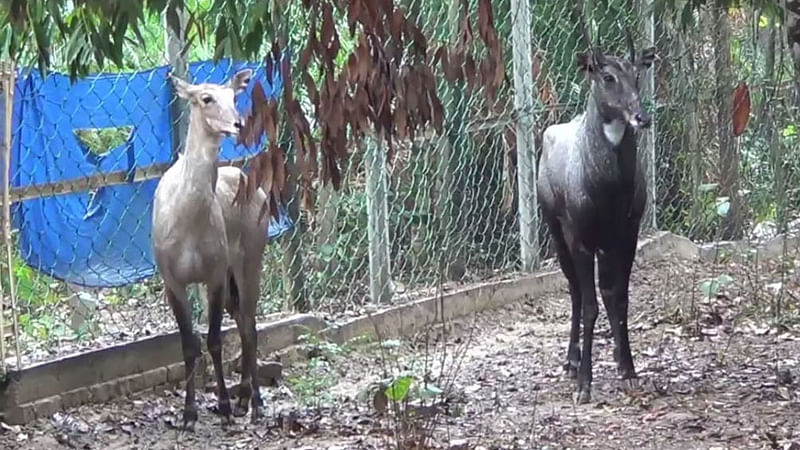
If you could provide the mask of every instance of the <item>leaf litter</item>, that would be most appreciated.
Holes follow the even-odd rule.
[[[631,389],[618,379],[612,357],[613,343],[603,308],[595,328],[593,403],[577,406],[572,403],[573,382],[561,370],[566,349],[569,309],[567,290],[436,326],[385,346],[363,345],[330,359],[334,381],[317,394],[301,393],[297,385],[283,381],[279,387],[263,389],[266,418],[252,425],[245,417],[226,429],[209,410],[215,403],[214,393],[199,393],[200,419],[193,434],[176,429],[182,406],[181,391],[163,389],[104,404],[85,405],[24,426],[0,426],[0,445],[4,448],[154,448],[385,449],[404,438],[405,448],[476,449],[571,448],[800,448],[800,350],[799,305],[785,299],[798,296],[798,287],[787,284],[780,326],[774,319],[775,291],[763,288],[781,275],[768,267],[742,267],[731,264],[713,266],[668,259],[635,266],[631,286],[631,337],[639,383]],[[406,398],[397,405],[386,391],[386,378],[394,373],[405,396],[422,380],[436,387],[432,402]],[[700,286],[703,279],[716,279],[722,271],[734,279],[710,298]],[[286,366],[287,380],[308,373],[302,359]],[[402,410],[418,420],[397,421]],[[423,445],[408,436],[429,435]],[[364,396],[371,386],[383,386]]]

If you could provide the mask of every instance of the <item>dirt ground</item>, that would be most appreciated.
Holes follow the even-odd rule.
[[[253,425],[241,418],[226,428],[208,409],[216,402],[214,393],[200,393],[201,415],[193,434],[177,431],[184,393],[180,389],[145,393],[109,404],[83,406],[22,427],[0,427],[0,447],[34,449],[73,448],[110,449],[222,448],[301,449],[392,449],[398,438],[408,444],[410,436],[427,435],[429,448],[460,449],[606,448],[663,449],[761,448],[800,449],[800,329],[798,322],[800,289],[787,281],[783,286],[778,268],[761,265],[758,271],[730,265],[711,266],[670,260],[635,267],[631,290],[630,332],[636,367],[640,377],[638,386],[626,389],[617,378],[608,323],[603,311],[597,322],[594,355],[593,402],[587,405],[573,405],[574,382],[562,373],[568,329],[569,307],[566,291],[548,298],[539,298],[438,327],[401,341],[315,346],[315,359],[288,366],[281,387],[263,389],[266,419]],[[445,392],[430,401],[385,408],[367,388],[387,375],[403,371],[427,376]],[[700,290],[703,280],[729,274],[732,281],[709,300]]]

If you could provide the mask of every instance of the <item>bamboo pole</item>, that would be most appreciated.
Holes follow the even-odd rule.
[[[4,375],[6,371],[6,344],[5,340],[6,336],[5,329],[5,293],[2,282],[2,277],[0,277],[0,375]],[[9,87],[5,80],[3,68],[4,68],[4,63],[0,62],[1,66],[0,67],[0,92],[3,96],[4,105],[3,116],[3,121],[5,126],[5,117],[9,115],[6,105],[6,99]],[[4,126],[3,142],[2,143],[3,149],[6,149],[5,128]],[[6,220],[5,216],[3,214],[2,223],[4,224]],[[4,192],[8,190],[8,186],[5,186]]]
[[[6,250],[9,279],[9,294],[11,302],[11,310],[17,367],[18,371],[22,366],[19,339],[19,332],[14,275],[13,270],[13,261],[11,231],[10,196],[10,166],[13,102],[15,79],[14,62],[2,63],[0,70],[5,86],[5,127],[4,146],[3,209],[4,241]]]

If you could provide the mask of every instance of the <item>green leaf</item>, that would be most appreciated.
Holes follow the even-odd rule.
[[[134,35],[136,38],[140,46],[145,47],[146,43],[145,39],[141,32],[140,28],[138,24],[133,24],[131,28],[132,28]]]
[[[111,60],[119,67],[123,67],[123,45],[126,32],[128,28],[128,20],[126,16],[122,16],[114,29],[114,39],[111,48],[112,52],[110,56]]]
[[[214,41],[215,43],[215,47],[213,59],[216,61],[222,57],[225,52],[228,45],[228,30],[226,25],[220,24],[217,29],[215,35]]]
[[[429,383],[424,385],[420,392],[420,398],[427,399],[432,398],[437,396],[443,394],[444,391],[437,386]]]
[[[687,1],[684,6],[681,15],[681,24],[684,30],[685,30],[692,25],[694,20],[693,13],[694,12],[692,2]]]
[[[264,18],[269,17],[270,11],[268,10],[270,2],[269,0],[258,0],[249,6],[248,16],[249,16],[259,21]]]
[[[762,15],[759,17],[758,26],[760,28],[767,28],[769,25],[769,18],[764,15]]]
[[[730,49],[731,63],[735,65],[741,64],[741,42],[738,40],[732,40],[730,44]]]
[[[762,4],[763,10],[763,15],[769,17],[773,18],[773,26],[780,26],[784,19],[784,10],[783,6],[778,3],[782,3],[778,1],[773,1],[767,0],[766,3]]]
[[[706,280],[700,283],[700,288],[701,292],[708,298],[711,298],[716,296],[719,290],[720,286],[718,280]]]
[[[335,255],[336,249],[333,245],[329,244],[323,244],[320,248],[320,258],[325,262],[330,262]]]
[[[788,124],[782,131],[782,135],[787,138],[790,137],[796,136],[797,134],[796,128],[794,124]]]
[[[147,9],[155,13],[160,13],[166,8],[167,0],[147,0]]]
[[[66,26],[62,18],[63,14],[61,13],[60,2],[52,1],[48,1],[46,6],[48,11],[49,16],[54,22],[59,31],[63,34],[67,34]]]
[[[385,348],[400,348],[402,345],[402,341],[401,341],[397,339],[388,339],[390,340],[386,340],[381,343],[381,346]]]
[[[397,378],[387,387],[385,392],[387,397],[391,400],[399,402],[405,399],[414,380],[414,377],[410,375],[405,375]]]
[[[717,188],[718,184],[719,183],[705,183],[698,186],[698,191],[702,193],[706,193],[711,191]]]
[[[43,22],[38,22],[33,24],[33,29],[38,54],[39,52],[40,69],[43,75],[47,72],[47,68],[50,64],[50,40],[49,25],[47,25]]]
[[[723,287],[730,284],[734,281],[733,277],[727,274],[722,274],[717,277],[717,281],[720,287]]]
[[[75,61],[83,46],[85,42],[81,28],[76,28],[72,33],[68,42],[66,55],[67,61]]]
[[[12,30],[10,25],[6,24],[0,32],[0,48],[0,58],[4,59],[8,59],[10,56],[9,51],[8,51],[11,44]]]
[[[708,298],[715,297],[718,293],[721,288],[730,284],[733,283],[734,279],[733,277],[727,274],[720,274],[716,279],[706,280],[700,283],[700,289],[703,294]]]
[[[257,55],[260,48],[264,39],[263,34],[263,27],[261,21],[257,21],[255,25],[252,32],[248,34],[245,38],[245,51],[247,56],[250,57]]]
[[[718,203],[716,207],[716,213],[721,217],[725,217],[729,213],[730,207],[730,203],[731,202],[726,199]]]

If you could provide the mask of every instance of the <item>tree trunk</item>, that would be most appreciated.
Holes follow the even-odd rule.
[[[771,103],[775,95],[777,81],[775,77],[776,49],[777,28],[775,22],[770,19],[768,28],[763,44],[762,42],[765,61],[765,77],[766,86],[764,90],[764,94],[759,113],[759,133],[765,140],[765,142],[770,142],[774,130],[774,126],[771,115]],[[759,38],[759,43],[763,40]]]
[[[724,7],[714,6],[715,59],[715,71],[716,85],[715,94],[717,105],[717,136],[719,148],[720,176],[720,191],[722,196],[727,196],[731,206],[726,215],[722,217],[720,233],[722,239],[739,239],[742,234],[742,207],[739,195],[739,155],[732,131],[733,105],[732,76],[730,56],[730,47],[731,37],[728,13]]]
[[[283,281],[285,296],[284,311],[307,312],[312,308],[306,294],[304,266],[304,256],[302,243],[305,225],[300,219],[300,205],[299,174],[297,164],[298,150],[294,148],[293,140],[288,138],[291,134],[289,123],[284,120],[280,126],[278,142],[285,140],[286,145],[284,149],[286,157],[286,195],[288,199],[287,212],[294,225],[294,229],[286,236],[282,240],[283,259],[282,263],[283,271]],[[282,8],[274,8],[272,12],[272,22],[278,32],[280,48],[285,49],[289,40],[289,32],[287,22],[280,20],[282,13]]]
[[[683,150],[688,156],[690,187],[689,199],[691,203],[688,218],[694,218],[701,217],[705,214],[703,196],[699,195],[697,189],[704,181],[704,154],[706,150],[700,146],[700,132],[698,114],[699,108],[697,95],[684,95],[684,91],[678,91],[678,98],[685,98],[685,132],[682,138],[682,144]],[[677,53],[680,57],[681,69],[678,74],[678,83],[679,89],[692,89],[698,76],[698,65],[695,58],[698,42],[702,42],[696,29],[690,29],[687,34],[676,33],[678,45]],[[695,227],[693,223],[682,231],[688,237],[693,240],[703,240],[707,238],[705,227]],[[685,215],[682,220],[686,222]]]
[[[800,110],[800,0],[786,0],[786,26],[788,43],[794,64],[795,72],[795,108]]]
[[[681,162],[681,134],[686,128],[686,111],[673,106],[665,108],[659,113],[659,127],[656,139],[657,156],[656,165],[659,169],[657,192],[657,204],[661,206],[658,211],[657,223],[661,229],[680,233],[679,227],[682,221],[682,215],[690,200],[686,198],[686,191],[681,188],[685,186],[683,166]],[[681,51],[678,40],[672,31],[668,21],[658,20],[655,24],[656,45],[661,60],[656,67],[656,79],[657,97],[663,105],[677,105],[681,102],[675,100],[674,93],[681,85],[680,73],[676,70],[681,62]],[[664,17],[665,13],[664,8],[656,8],[655,17]]]
[[[776,224],[779,232],[785,232],[787,213],[785,199],[786,199],[784,187],[785,175],[785,169],[783,164],[784,154],[782,143],[776,139],[776,126],[780,126],[773,120],[771,105],[776,96],[777,86],[780,81],[780,77],[775,75],[777,34],[777,24],[770,19],[766,38],[762,43],[765,56],[765,79],[766,85],[759,114],[759,134],[770,150],[770,168],[773,174],[773,190],[776,212]]]
[[[445,132],[448,142],[441,157],[442,165],[440,190],[441,198],[436,207],[436,213],[442,245],[436,250],[440,253],[439,259],[447,274],[458,273],[464,271],[464,240],[461,236],[466,218],[462,208],[465,185],[465,168],[461,165],[468,146],[466,126],[466,119],[468,112],[468,102],[464,94],[465,90],[463,81],[455,84],[452,89],[450,98],[444,99],[451,109],[445,111]],[[463,13],[460,1],[452,0],[447,15],[452,42],[456,41],[459,34],[459,24]]]

